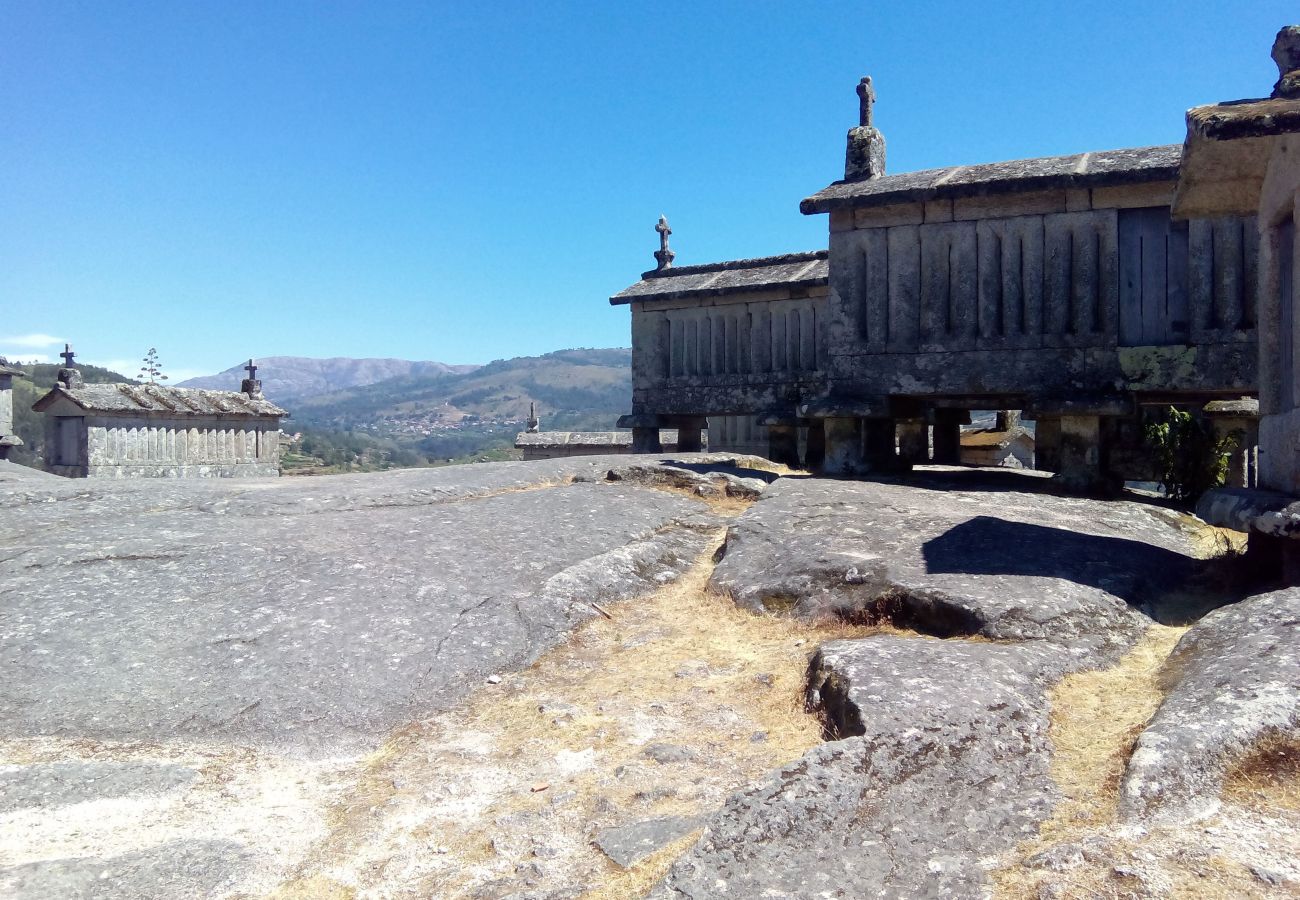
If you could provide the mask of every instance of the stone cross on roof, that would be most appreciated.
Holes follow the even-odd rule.
[[[64,367],[69,369],[74,367],[74,354],[71,350],[70,345],[65,343],[65,351],[60,355],[64,361]]]
[[[248,373],[249,380],[256,380],[257,368],[253,359],[250,358],[247,365],[243,367]]]
[[[867,127],[873,127],[873,107],[877,98],[870,75],[861,79],[856,90],[860,100],[860,126]]]
[[[668,237],[672,232],[665,215],[661,215],[655,229],[660,234],[660,250],[653,255],[658,263],[657,270],[663,270],[671,267],[676,254],[670,249]]]

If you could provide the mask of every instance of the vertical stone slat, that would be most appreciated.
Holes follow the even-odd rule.
[[[1224,329],[1231,330],[1240,327],[1244,311],[1243,295],[1244,291],[1244,245],[1242,235],[1241,220],[1236,218],[1214,219],[1213,226],[1214,305],[1216,322]]]
[[[805,372],[813,372],[817,370],[815,307],[811,304],[804,304],[799,311],[801,326],[801,351],[800,356],[801,370]]]
[[[888,229],[887,249],[888,259],[888,350],[895,352],[916,350],[919,341],[920,261],[920,240],[917,226],[896,226]]]
[[[864,315],[864,339],[868,352],[882,353],[888,346],[890,338],[889,277],[889,229],[877,228],[864,231],[859,245],[861,282],[860,306]]]
[[[1205,219],[1194,219],[1189,222],[1189,243],[1188,296],[1191,331],[1191,340],[1196,343],[1206,342],[1212,333],[1219,329],[1214,300],[1214,280],[1213,223]]]
[[[772,311],[771,316],[771,363],[770,372],[785,372],[788,368],[786,349],[786,317],[778,311]]]

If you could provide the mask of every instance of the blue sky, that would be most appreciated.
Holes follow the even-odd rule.
[[[887,137],[889,171],[1181,141],[1185,107],[1268,93],[1277,72],[1268,55],[1276,28],[1300,18],[1291,2],[1048,3],[724,3],[68,2],[0,0],[0,355],[49,358],[69,339],[83,359],[134,371],[151,345],[174,378],[225,368],[251,355],[384,356],[472,363],[569,347],[628,345],[628,312],[605,301],[653,265],[656,216],[669,215],[678,265],[825,247],[826,219],[799,215],[798,201],[841,175],[845,131],[856,122],[855,82],[870,73],[878,89],[877,124]]]

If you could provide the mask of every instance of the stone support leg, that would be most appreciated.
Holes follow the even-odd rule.
[[[1252,488],[1257,486],[1257,468],[1258,422],[1254,419],[1216,417],[1212,419],[1216,438],[1231,437],[1235,444],[1229,456],[1225,485],[1231,487]]]
[[[768,437],[768,458],[773,462],[793,468],[799,467],[798,432],[797,425],[771,425],[767,427]]]
[[[825,456],[821,471],[830,475],[848,475],[859,474],[864,470],[863,443],[861,420],[857,418],[841,417],[824,418]]]
[[[1089,493],[1110,493],[1114,487],[1106,474],[1102,419],[1098,416],[1079,415],[1060,417],[1060,438],[1058,456],[1058,466],[1054,480],[1066,489]]]
[[[632,454],[656,454],[662,452],[662,445],[660,439],[660,433],[658,427],[633,427],[632,432]]]
[[[914,465],[920,465],[928,463],[930,454],[928,425],[924,419],[906,419],[897,421],[897,434],[900,456],[903,463]]]
[[[1044,471],[1058,471],[1060,462],[1059,453],[1061,435],[1060,419],[1055,417],[1038,417],[1035,422],[1035,468]]]
[[[679,452],[703,452],[704,448],[703,432],[707,425],[707,420],[701,416],[698,420],[684,420],[679,422],[677,426],[678,441],[677,446]]]
[[[866,461],[870,471],[897,471],[898,465],[895,419],[864,419],[864,438]]]
[[[960,437],[962,421],[970,416],[965,410],[937,409],[934,414],[934,463],[944,465],[960,465]]]
[[[807,427],[803,467],[810,471],[820,471],[824,463],[826,452],[824,420],[813,420]]]

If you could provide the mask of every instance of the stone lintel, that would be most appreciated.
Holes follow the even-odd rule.
[[[1243,398],[1236,400],[1217,400],[1207,403],[1203,408],[1203,413],[1208,417],[1212,418],[1257,419],[1259,415],[1259,401],[1254,398]]]
[[[1104,396],[1030,399],[1024,407],[1024,418],[1032,420],[1040,417],[1086,416],[1132,416],[1135,412],[1135,404],[1133,398],[1126,396]]]
[[[619,428],[652,428],[657,429],[662,427],[662,417],[656,414],[648,413],[633,413],[620,416],[615,426]]]

